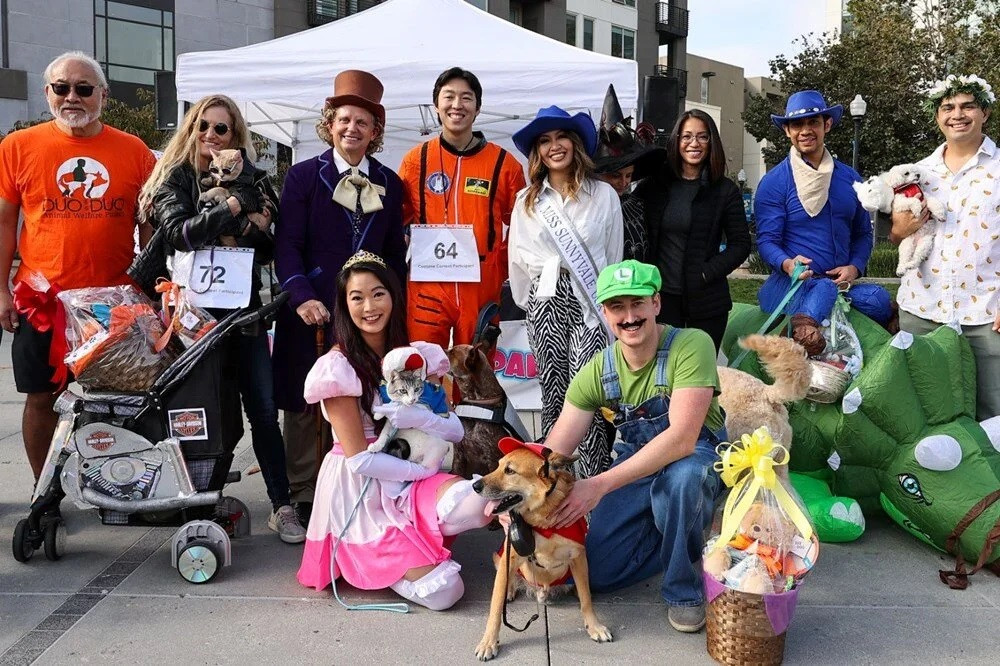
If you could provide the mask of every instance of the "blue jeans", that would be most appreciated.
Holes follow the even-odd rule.
[[[837,285],[831,279],[823,277],[815,277],[805,281],[785,307],[784,312],[789,315],[804,314],[821,323],[829,317],[838,293]],[[876,284],[862,283],[852,285],[847,293],[853,308],[877,322],[884,325],[892,318],[891,298],[885,288]],[[782,272],[774,272],[764,283],[758,293],[759,304],[762,310],[769,313],[774,311],[792,285],[790,278]]]
[[[275,404],[271,362],[266,333],[255,336],[246,336],[236,333],[233,337],[239,364],[238,383],[245,413],[250,424],[252,444],[266,487],[268,496],[274,508],[290,504],[289,485],[285,465],[285,452]]]
[[[592,512],[586,546],[592,589],[599,592],[616,590],[632,585],[662,572],[661,595],[670,606],[696,606],[705,602],[699,564],[704,544],[704,533],[712,521],[714,504],[722,483],[712,466],[718,459],[715,449],[716,441],[700,439],[693,454],[672,463],[657,472],[607,494]],[[617,457],[612,466],[620,465],[637,452],[643,444],[619,441],[615,446]]]

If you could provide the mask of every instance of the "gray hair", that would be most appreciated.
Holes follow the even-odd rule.
[[[105,89],[109,87],[106,77],[100,65],[93,57],[82,51],[70,51],[62,54],[49,63],[43,73],[44,84],[48,85],[51,81],[51,77],[54,70],[62,64],[68,61],[74,61],[81,62],[89,66],[93,71],[99,86]]]

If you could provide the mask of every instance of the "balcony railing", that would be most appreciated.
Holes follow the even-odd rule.
[[[384,0],[307,0],[307,24],[313,27],[325,24],[341,18],[355,14],[380,4]]]
[[[657,12],[656,25],[657,30],[668,34],[678,38],[683,38],[687,37],[689,30],[689,10],[680,8],[674,5],[670,2],[656,2],[656,8]]]
[[[665,65],[656,65],[654,68],[654,75],[669,78],[677,79],[678,83],[678,93],[681,99],[686,98],[687,86],[687,71],[682,69],[670,67]]]

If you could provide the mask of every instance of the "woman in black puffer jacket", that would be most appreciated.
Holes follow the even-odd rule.
[[[190,264],[187,276],[174,275],[176,281],[191,282],[191,289],[208,289],[212,283],[197,283],[204,275],[224,276],[226,288],[244,294],[249,290],[249,307],[260,307],[260,266],[271,262],[274,246],[271,227],[277,220],[277,199],[264,173],[253,166],[254,153],[246,124],[236,104],[226,96],[216,95],[201,99],[188,112],[140,194],[139,208],[157,230],[151,243],[160,242],[165,253],[174,257],[174,267],[181,271],[180,255],[201,248],[215,248],[209,272]],[[266,331],[260,328],[230,337],[239,364],[238,379],[240,394],[251,429],[252,443],[273,508],[268,524],[287,543],[302,543],[306,532],[299,523],[290,502],[283,441],[274,400],[271,362]],[[199,202],[200,195],[212,187],[207,178],[213,151],[240,148],[243,158],[241,175],[227,185],[229,196],[214,205]],[[253,267],[243,273],[232,264],[224,275],[214,259],[234,245],[253,249]],[[209,310],[216,318],[227,315],[227,310]]]
[[[699,328],[709,333],[719,351],[732,302],[726,277],[745,261],[751,251],[751,240],[740,191],[736,184],[725,175],[726,160],[717,127],[710,116],[699,110],[691,110],[684,113],[675,125],[668,144],[666,160],[654,175],[644,179],[637,187],[635,195],[643,201],[645,225],[649,243],[646,261],[659,267],[662,279],[660,322],[675,326]]]

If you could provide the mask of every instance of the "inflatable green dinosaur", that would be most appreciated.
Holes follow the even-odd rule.
[[[789,408],[794,433],[790,470],[816,478],[831,479],[834,493],[856,499],[865,512],[884,510],[892,519],[917,538],[938,549],[950,551],[976,563],[983,554],[985,564],[1000,560],[1000,546],[989,533],[1000,529],[1000,415],[980,423],[975,420],[976,390],[974,358],[966,340],[949,327],[942,327],[927,335],[913,336],[903,331],[893,337],[867,317],[851,310],[849,320],[861,340],[865,365],[840,402],[826,405],[803,401]],[[767,317],[759,308],[738,304],[731,314],[722,349],[732,359],[738,354],[737,338],[758,330]],[[744,358],[738,368],[769,381],[753,355]],[[968,523],[960,535],[953,537],[955,548],[946,545],[957,526]],[[837,496],[822,502],[823,511],[838,504]],[[815,506],[808,507],[818,525],[831,517],[815,515]]]

